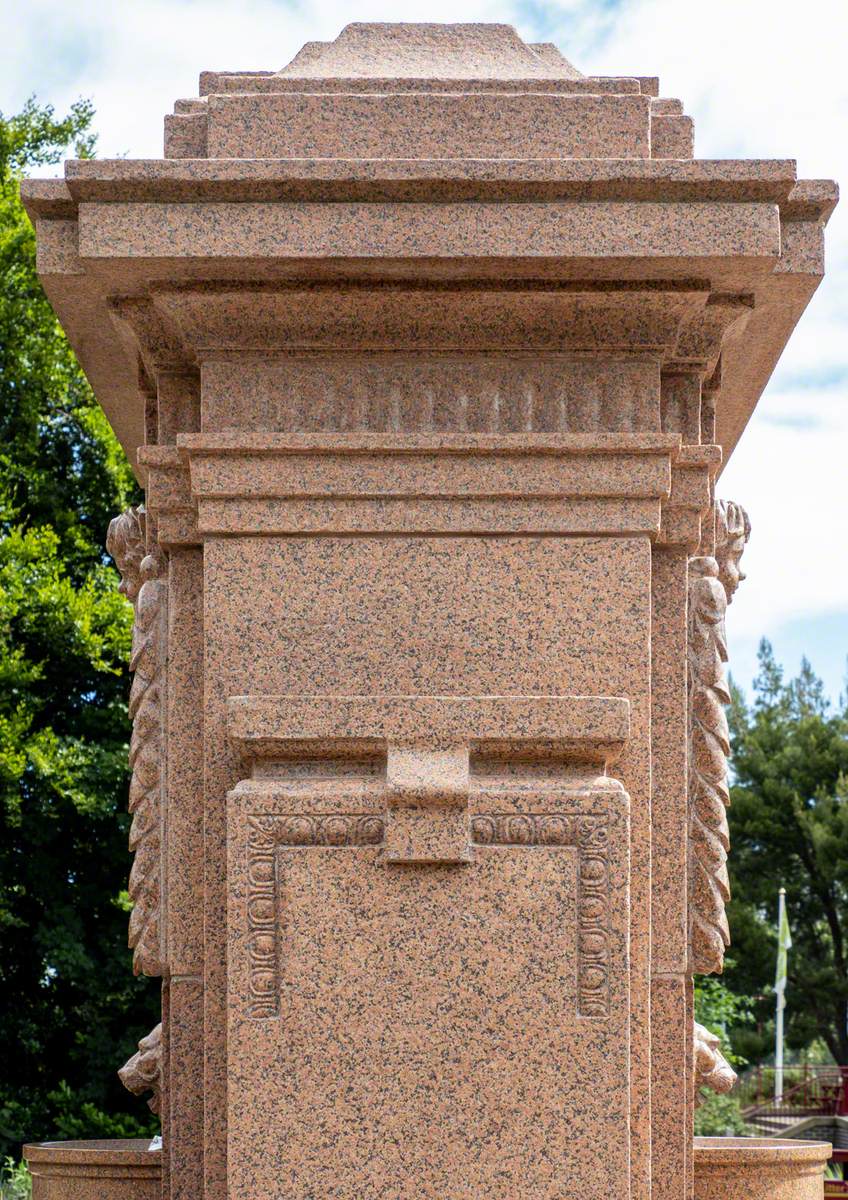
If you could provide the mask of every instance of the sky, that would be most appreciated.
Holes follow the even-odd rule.
[[[318,0],[303,4],[272,0],[0,0],[0,112],[14,113],[31,93],[62,111],[80,95],[94,100],[99,157],[161,157],[163,116],[176,98],[196,95],[200,70],[278,70],[306,40],[331,40],[349,20],[491,20],[511,23],[529,41],[552,41],[586,74],[660,75],[661,95],[680,98],[695,121],[695,151],[698,158],[756,157],[797,158],[800,177],[848,180],[848,2],[840,0],[660,0],[432,0],[414,4],[401,0]],[[719,494],[746,506],[754,529],[743,563],[748,578],[737,593],[728,617],[732,676],[748,691],[755,673],[758,640],[768,636],[788,674],[795,674],[805,653],[834,700],[845,686],[848,645],[848,559],[845,535],[848,470],[848,196],[827,226],[827,277],[809,306],[720,481]]]

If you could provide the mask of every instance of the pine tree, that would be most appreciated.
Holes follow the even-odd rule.
[[[801,1049],[821,1037],[838,1063],[848,1064],[848,730],[848,706],[843,698],[832,710],[820,682],[805,659],[798,677],[786,683],[768,641],[761,644],[752,705],[734,688],[730,716],[732,747],[732,778],[730,818],[732,899],[729,910],[735,966],[727,978],[734,991],[762,997],[757,1009],[761,1032],[738,1030],[734,1042],[746,1058],[766,1057],[773,1043],[773,986],[775,969],[777,896],[780,885],[785,887],[793,945],[789,958],[786,1019],[788,1045]]]

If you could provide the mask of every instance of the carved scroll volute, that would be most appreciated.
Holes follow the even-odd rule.
[[[157,546],[148,553],[145,548],[145,513],[132,508],[111,522],[106,544],[122,575],[120,590],[133,602],[135,611],[130,666],[133,676],[128,709],[133,724],[129,757],[131,772],[129,807],[131,814],[130,847],[135,856],[129,880],[129,895],[133,905],[129,927],[129,945],[134,951],[134,972],[158,977],[164,973],[161,921],[161,846],[162,794],[164,771],[164,728],[167,583],[163,577],[166,559]]]
[[[689,559],[688,693],[689,711],[690,936],[691,971],[701,973],[722,972],[725,950],[730,940],[725,908],[730,895],[727,861],[729,838],[726,810],[729,801],[728,776],[729,734],[725,707],[731,700],[724,669],[728,659],[725,620],[728,601],[743,577],[738,564],[751,529],[746,514],[738,505],[719,501],[716,510],[716,556],[700,556]]]

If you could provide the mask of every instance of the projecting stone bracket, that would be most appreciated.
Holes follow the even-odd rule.
[[[470,804],[472,755],[491,755],[501,762],[521,757],[587,764],[600,774],[619,753],[629,733],[629,703],[623,698],[550,696],[468,697],[377,696],[320,696],[234,697],[229,700],[229,737],[252,765],[251,786],[264,786],[260,781],[287,778],[294,763],[335,762],[338,768],[341,794],[363,762],[386,774],[382,780],[372,779],[380,796],[381,815],[369,825],[368,844],[379,844],[382,864],[467,864],[473,860]],[[325,827],[309,840],[315,844],[361,844],[362,838],[340,830],[335,843],[333,822],[346,814],[304,814],[300,823],[320,821]]]
[[[397,864],[429,862],[463,864],[471,861],[469,818],[469,749],[467,745],[444,745],[434,742],[421,744],[389,744],[387,750],[387,767],[386,818],[384,856],[387,863]]]

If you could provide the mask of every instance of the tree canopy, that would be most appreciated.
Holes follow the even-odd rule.
[[[750,705],[735,687],[730,710],[732,781],[729,817],[731,840],[730,870],[733,897],[729,909],[734,966],[726,978],[735,992],[759,997],[755,1010],[759,1028],[740,1027],[733,1036],[736,1049],[752,1062],[767,1057],[772,1049],[778,888],[784,885],[793,944],[789,955],[786,1019],[787,1044],[799,1050],[822,1038],[838,1064],[848,1064],[848,756],[848,707],[843,697],[834,708],[826,700],[821,683],[805,660],[797,678],[786,682],[768,641],[760,646],[759,671]]]
[[[127,1134],[149,1130],[152,1121],[143,1103],[126,1093],[114,1074],[158,1017],[158,987],[154,981],[134,979],[127,945],[127,664],[132,614],[102,547],[108,519],[139,497],[133,475],[78,365],[35,275],[35,238],[19,198],[19,179],[34,167],[58,161],[70,145],[79,157],[93,153],[92,106],[79,101],[63,119],[31,100],[17,116],[0,116],[0,648],[0,1041],[0,1156],[24,1139]]]

